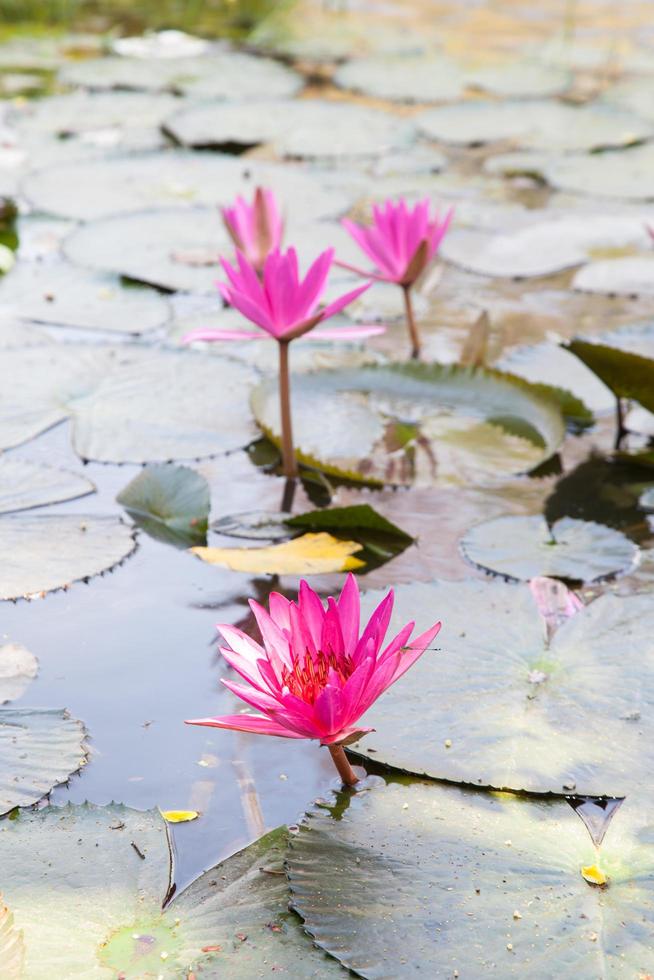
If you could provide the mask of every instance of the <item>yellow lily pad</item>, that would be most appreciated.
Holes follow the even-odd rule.
[[[362,544],[352,541],[342,541],[325,532],[305,534],[288,542],[260,548],[231,548],[195,547],[190,550],[203,560],[211,564],[221,565],[236,571],[260,574],[318,574],[353,570],[363,566],[364,562],[352,556],[363,548]]]
[[[169,823],[180,823],[192,821],[199,817],[199,812],[194,810],[169,810],[167,811],[161,811],[163,818]]]
[[[581,868],[581,873],[584,879],[591,884],[601,886],[607,885],[607,878],[603,871],[596,865],[589,865]]]

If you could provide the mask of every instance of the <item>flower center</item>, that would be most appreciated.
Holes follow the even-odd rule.
[[[349,656],[345,655],[340,656],[332,652],[319,651],[314,656],[307,650],[304,655],[302,662],[295,657],[292,669],[284,667],[282,671],[282,683],[290,692],[309,704],[313,704],[318,696],[327,684],[330,670],[334,670],[337,674],[341,683],[345,683],[355,669]]]

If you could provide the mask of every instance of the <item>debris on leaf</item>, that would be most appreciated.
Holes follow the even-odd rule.
[[[194,810],[168,810],[166,811],[161,811],[163,818],[169,823],[180,823],[193,821],[199,817],[199,812]]]

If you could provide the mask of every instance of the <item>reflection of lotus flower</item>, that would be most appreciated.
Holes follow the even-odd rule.
[[[271,336],[279,342],[280,360],[280,394],[283,462],[286,476],[296,476],[297,470],[293,448],[290,409],[290,385],[288,365],[288,345],[290,341],[312,330],[321,322],[335,315],[369,287],[367,283],[343,295],[319,311],[318,306],[325,290],[328,274],[333,261],[334,249],[329,249],[322,253],[310,267],[304,279],[300,279],[296,249],[290,248],[284,253],[274,249],[266,258],[260,279],[255,268],[241,252],[237,253],[238,269],[222,258],[222,264],[229,281],[218,286],[225,300],[261,329],[257,331],[199,329],[189,332],[182,341],[253,340]],[[362,338],[383,332],[384,327],[357,326],[314,331],[314,336],[325,338]]]
[[[221,209],[224,225],[237,249],[245,255],[257,271],[261,270],[266,259],[270,252],[280,247],[283,235],[284,225],[273,192],[267,189],[257,188],[252,205],[239,196],[233,206]]]
[[[374,264],[375,270],[369,273],[357,269],[344,263],[338,264],[369,277],[399,284],[404,290],[407,320],[413,345],[412,356],[418,357],[420,352],[420,342],[413,314],[409,290],[435,255],[452,219],[453,209],[449,209],[441,219],[437,211],[432,220],[429,214],[430,203],[427,198],[410,209],[403,198],[397,203],[388,200],[383,207],[373,206],[373,223],[369,226],[361,226],[347,219],[343,220],[342,224]]]
[[[263,648],[234,626],[219,625],[219,629],[230,646],[221,650],[225,658],[246,682],[246,686],[223,680],[224,685],[248,704],[263,713],[255,715],[242,714],[194,720],[187,723],[283,737],[317,739],[329,748],[344,781],[352,785],[356,780],[343,751],[343,746],[372,730],[358,725],[359,719],[382,693],[404,674],[423,653],[440,629],[440,622],[410,643],[414,622],[409,623],[382,649],[393,607],[393,591],[389,593],[372,614],[365,628],[360,634],[360,597],[357,582],[350,573],[338,600],[328,599],[326,610],[315,592],[302,580],[297,604],[276,593],[270,594],[270,613],[251,599],[250,604],[263,637]]]

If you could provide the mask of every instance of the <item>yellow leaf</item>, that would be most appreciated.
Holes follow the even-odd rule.
[[[206,562],[225,566],[236,571],[266,574],[319,574],[352,570],[366,564],[352,555],[362,549],[362,545],[353,541],[342,541],[325,532],[305,534],[288,542],[260,548],[227,548],[195,547],[189,550]]]
[[[170,823],[177,823],[188,822],[197,819],[199,816],[199,812],[192,810],[171,810],[167,811],[160,811],[165,820]]]
[[[581,873],[586,881],[592,884],[602,886],[607,883],[607,878],[603,871],[596,865],[589,865],[581,868]]]

